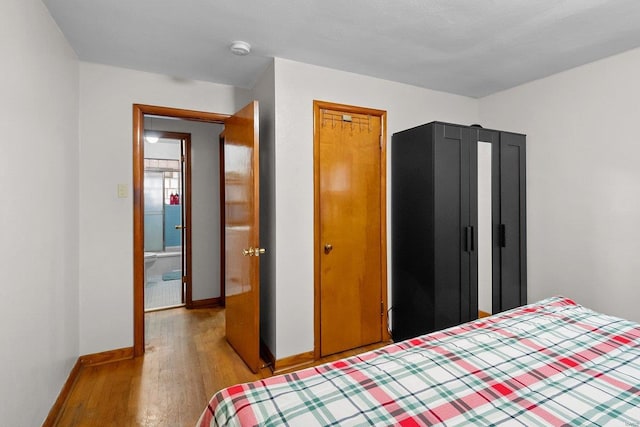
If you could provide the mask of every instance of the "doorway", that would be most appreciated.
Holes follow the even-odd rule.
[[[144,311],[147,312],[183,306],[192,307],[191,238],[191,228],[186,225],[191,223],[191,134],[158,130],[163,128],[163,119],[145,115],[144,156],[144,276]]]
[[[315,250],[315,358],[322,357],[388,339],[386,310],[387,304],[386,252],[386,111],[314,101],[314,132]]]
[[[195,297],[191,308],[225,305],[226,339],[251,370],[257,370],[256,360],[259,360],[259,264],[256,257],[266,252],[264,248],[260,248],[259,235],[259,148],[258,144],[259,114],[257,101],[253,101],[233,115],[227,115],[153,106],[133,104],[133,154],[134,236],[134,356],[142,356],[145,350],[144,324],[145,318],[143,306],[144,296],[144,190],[144,117],[149,115],[186,121],[222,125],[214,139],[221,142],[218,153],[220,165],[219,202],[219,285],[220,297],[202,300],[203,305],[196,304]],[[245,247],[239,248],[225,242],[233,242],[232,233],[242,231],[247,238]],[[188,233],[195,225],[195,191],[187,191],[188,200],[193,200],[194,207],[192,222],[186,224]],[[209,227],[205,226],[190,234],[189,240],[196,247],[195,237],[206,233]],[[217,258],[207,249],[198,252],[209,257],[204,264],[212,264],[211,259]],[[188,174],[189,178],[201,169],[196,166],[199,155],[193,157],[193,171]],[[205,188],[210,193],[216,190],[213,180],[208,180]],[[225,274],[226,270],[232,272],[243,271],[242,275]],[[195,296],[196,281],[192,280],[192,289]],[[189,267],[188,276],[192,276],[193,267]]]
[[[145,222],[144,217],[144,193],[145,149],[144,142],[145,116],[174,122],[185,121],[192,123],[210,123],[222,125],[229,116],[220,114],[145,105],[133,104],[133,165],[134,243],[134,261],[133,265],[134,283],[134,356],[140,356],[144,354],[145,339],[144,332],[145,267],[144,252]],[[188,226],[179,231],[183,241],[191,242],[191,228],[188,222],[192,216],[191,211],[185,210],[191,205],[191,200],[189,186],[191,173],[189,169],[184,171],[185,178],[183,181],[185,188],[181,196],[186,203],[182,203],[185,209],[183,213],[187,223],[175,224]],[[202,306],[209,306],[222,303],[222,297],[196,300],[198,295],[190,295],[191,286],[186,286],[184,295],[187,308]],[[181,261],[182,268],[188,282],[193,276],[190,263],[186,259]],[[222,255],[219,261],[220,268],[219,277],[215,278],[221,288],[224,265]],[[212,143],[218,141],[217,135],[210,138]],[[186,158],[190,151],[185,149],[184,153]],[[190,165],[192,161],[188,161],[184,167]],[[222,296],[222,289],[218,290]],[[187,255],[185,250],[182,254]],[[215,232],[220,233],[219,229]]]

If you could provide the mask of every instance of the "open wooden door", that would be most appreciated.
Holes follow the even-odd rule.
[[[260,360],[259,353],[259,299],[259,256],[265,251],[259,247],[259,177],[258,102],[254,101],[225,121],[224,152],[225,236],[225,287],[226,337],[230,344],[254,373],[258,372]]]

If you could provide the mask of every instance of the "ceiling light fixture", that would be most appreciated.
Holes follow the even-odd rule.
[[[144,121],[145,119],[145,125],[144,138],[146,142],[153,144],[157,143],[159,141],[159,137],[157,133],[153,131],[153,118],[150,116],[145,116]],[[148,120],[149,130],[146,129],[147,120]]]
[[[242,41],[234,41],[230,46],[230,50],[234,55],[241,56],[245,56],[249,54],[251,49],[251,47],[249,43]]]

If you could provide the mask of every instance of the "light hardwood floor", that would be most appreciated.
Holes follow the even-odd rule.
[[[220,389],[237,383],[251,381],[271,376],[270,368],[263,368],[257,375],[251,372],[228,344],[224,336],[224,308],[186,310],[182,308],[145,314],[147,350],[144,357],[97,366],[83,368],[58,419],[57,426],[193,426],[212,395]],[[322,363],[381,346],[376,344],[323,359],[317,363]]]

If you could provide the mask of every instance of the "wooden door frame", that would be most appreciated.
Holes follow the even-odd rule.
[[[144,115],[155,115],[170,118],[177,118],[194,121],[224,124],[225,120],[231,115],[140,104],[133,104],[133,236],[133,323],[134,357],[142,356],[145,350],[144,321],[144,191]],[[224,252],[221,252],[221,270],[224,269]],[[224,287],[221,282],[221,296]],[[221,206],[221,211],[225,208]]]
[[[388,310],[387,285],[387,226],[386,215],[387,207],[386,168],[387,164],[386,147],[387,132],[386,117],[387,111],[322,101],[313,100],[314,118],[314,203],[314,356],[316,360],[321,359],[321,315],[320,311],[321,293],[321,259],[322,253],[320,211],[320,146],[319,142],[321,122],[321,110],[328,109],[342,112],[346,114],[360,114],[380,117],[381,122],[380,153],[380,238],[381,296],[385,313],[382,317],[381,327],[382,331],[382,341],[388,341],[390,337],[388,327],[388,319],[386,314]]]

